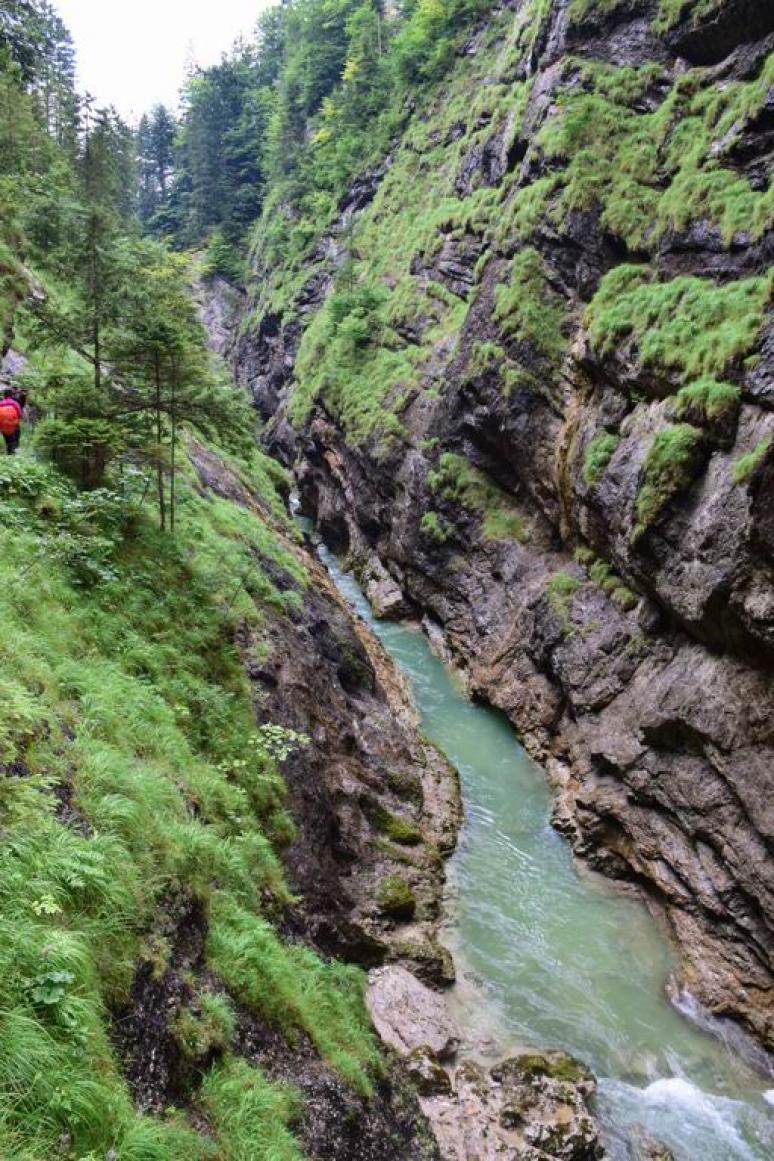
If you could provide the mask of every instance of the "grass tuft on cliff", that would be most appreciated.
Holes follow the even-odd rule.
[[[658,517],[670,499],[691,483],[696,473],[698,458],[702,443],[702,432],[689,424],[683,423],[668,426],[657,432],[652,441],[646,457],[642,482],[635,504],[637,523],[634,530],[635,537],[641,535]]]
[[[774,285],[774,277],[767,275],[743,279],[721,285],[693,276],[680,276],[668,281],[659,281],[648,268],[637,265],[621,265],[609,271],[586,311],[591,344],[605,354],[627,343],[643,366],[669,368],[685,378],[702,377],[722,379],[730,368],[754,351]]]
[[[621,438],[618,434],[606,432],[599,432],[588,444],[584,455],[583,476],[586,483],[590,485],[596,484],[602,477],[613,455],[620,443]]]
[[[439,458],[437,465],[428,475],[428,483],[431,490],[447,502],[456,503],[462,507],[482,517],[482,532],[485,539],[494,540],[514,539],[524,544],[529,538],[529,532],[511,497],[493,481],[462,456],[451,452],[443,452]]]

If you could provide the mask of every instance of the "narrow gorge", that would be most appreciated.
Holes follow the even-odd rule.
[[[256,263],[256,300],[234,358],[268,425],[263,444],[295,466],[304,505],[329,543],[346,553],[380,614],[423,616],[475,693],[507,713],[556,790],[555,822],[594,868],[638,884],[667,915],[683,954],[683,981],[712,1013],[740,1018],[764,1043],[771,1044],[771,632],[774,595],[767,527],[771,483],[770,190],[771,145],[770,12],[765,4],[711,6],[660,32],[652,5],[507,5],[462,47],[454,76],[412,119],[384,164],[358,181],[333,227],[320,238],[295,299],[272,311],[277,275]],[[335,271],[355,255],[356,275],[374,291],[336,289]],[[367,311],[381,312],[361,344],[355,328]]]
[[[250,15],[259,24],[214,66],[191,65],[177,111],[157,104],[136,123],[77,94],[66,4],[9,0],[0,10],[0,389],[23,410],[21,449],[0,467],[3,520],[0,766],[0,1157],[5,1161],[542,1161],[765,1161],[774,1154],[774,5],[767,0],[293,0]]]

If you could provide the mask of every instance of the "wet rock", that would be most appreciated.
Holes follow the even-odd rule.
[[[674,1155],[668,1147],[651,1135],[644,1126],[637,1124],[630,1127],[629,1161],[675,1161]]]
[[[293,1129],[304,1155],[312,1161],[441,1161],[440,1153],[429,1124],[417,1101],[416,1089],[403,1061],[387,1060],[383,1076],[375,1083],[373,1096],[364,1098],[355,1093],[335,1070],[323,1063],[307,1037],[300,1035],[291,1050],[281,1034],[261,1023],[250,1013],[240,1012],[237,1033],[237,1049],[272,1080],[290,1085],[302,1095],[301,1117]]]
[[[550,1076],[551,1063],[545,1059],[546,1071],[537,1071],[535,1054],[530,1054],[530,1061],[523,1064],[515,1057],[490,1070],[472,1061],[463,1061],[452,1074],[452,1092],[423,1099],[422,1103],[439,1141],[444,1158],[453,1161],[535,1161],[541,1158],[561,1158],[567,1161],[598,1161],[605,1156],[596,1123],[587,1104],[594,1090],[594,1083],[583,1066],[577,1065],[578,1073],[588,1078],[576,1083]],[[563,1070],[572,1071],[567,1057],[562,1064]]]
[[[414,975],[423,982],[431,986],[443,988],[451,986],[455,982],[456,976],[453,958],[449,950],[433,939],[417,940],[407,939],[393,944],[392,952],[400,962],[408,966]]]
[[[444,999],[419,981],[404,968],[399,966],[389,966],[371,971],[367,996],[368,1008],[375,1026],[382,1040],[401,1054],[406,1055],[417,1049],[428,1049],[441,1061],[454,1055],[460,1040],[459,1030],[450,1016]]]
[[[452,1091],[451,1080],[448,1073],[440,1063],[436,1054],[428,1047],[422,1046],[411,1051],[406,1061],[406,1070],[416,1087],[420,1095],[424,1097],[439,1096],[450,1096]]]
[[[409,616],[411,611],[399,586],[376,556],[371,555],[364,566],[358,569],[358,575],[365,594],[377,617],[398,620]]]

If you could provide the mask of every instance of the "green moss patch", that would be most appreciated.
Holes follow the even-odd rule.
[[[408,882],[400,876],[393,875],[385,878],[379,883],[376,893],[376,900],[381,910],[387,915],[395,919],[408,920],[412,918],[416,909],[416,899]]]
[[[383,807],[379,807],[374,816],[374,827],[394,842],[406,846],[415,846],[423,843],[423,835],[416,825],[410,821],[392,813]]]

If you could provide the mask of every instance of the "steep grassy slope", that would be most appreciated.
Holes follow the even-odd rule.
[[[304,554],[277,495],[280,469],[260,455],[240,463],[188,437],[175,537],[157,532],[143,474],[128,475],[117,489],[79,494],[62,476],[26,457],[6,461],[0,472],[2,507],[3,720],[0,730],[0,861],[3,992],[0,1007],[0,1154],[9,1161],[54,1157],[184,1158],[434,1158],[438,1155],[410,1090],[405,1092],[378,1048],[363,1002],[364,978],[359,971],[314,949],[366,950],[371,962],[381,962],[402,932],[377,901],[379,876],[397,873],[415,889],[413,943],[404,939],[404,959],[419,955],[428,973],[447,970],[426,938],[443,879],[440,857],[425,836],[456,827],[454,806],[424,831],[422,779],[447,769],[413,734],[413,720],[386,672],[378,685],[367,654]],[[334,838],[348,842],[347,824],[330,821],[334,797],[359,836],[345,863],[359,862],[361,899],[339,883]],[[362,739],[337,755],[336,736],[363,715]],[[374,817],[374,833],[335,778],[345,778]],[[298,828],[286,809],[282,764],[303,791],[291,795]],[[300,898],[289,888],[284,859],[296,883],[317,888],[320,898]],[[394,844],[412,841],[412,851],[387,843],[379,820],[388,819]],[[292,721],[317,732],[316,741],[287,726]],[[388,787],[387,764],[399,790]]]
[[[774,428],[772,384],[772,9],[760,0],[726,4],[524,0],[498,9],[459,45],[457,62],[443,84],[420,91],[388,156],[362,176],[325,232],[309,247],[306,267],[264,272],[259,263],[238,364],[269,424],[266,445],[296,464],[305,502],[327,536],[349,549],[366,577],[389,575],[404,605],[413,603],[439,622],[474,688],[505,709],[547,766],[559,796],[557,821],[598,867],[638,881],[668,913],[684,953],[684,979],[715,1012],[740,1016],[770,1044],[774,1020],[769,952],[774,914],[771,860],[772,679],[774,586],[770,509]]]
[[[60,477],[23,458],[5,463],[0,474],[4,517],[2,564],[3,670],[2,772],[2,1026],[0,1151],[5,1158],[103,1155],[112,1148],[122,1158],[233,1156],[300,1157],[290,1129],[299,1100],[229,1053],[239,1003],[288,1036],[301,1029],[357,1092],[369,1093],[377,1058],[355,973],[280,938],[271,922],[292,902],[277,854],[293,835],[276,756],[300,743],[280,730],[256,729],[244,669],[233,643],[234,624],[261,626],[269,607],[287,616],[299,599],[274,587],[267,570],[280,566],[304,584],[300,566],[262,516],[186,486],[178,538],[173,541],[156,533],[140,500],[105,492],[78,497]],[[182,994],[173,1030],[179,1054],[174,1090],[182,1106],[194,1098],[213,1139],[196,1131],[182,1108],[159,1120],[135,1112],[110,1035],[132,995],[139,964],[157,980],[176,967]],[[181,967],[179,942],[203,939],[200,953]],[[262,474],[265,513],[276,507],[269,475]]]

